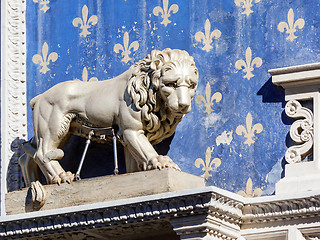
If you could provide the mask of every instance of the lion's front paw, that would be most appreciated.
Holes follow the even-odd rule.
[[[176,164],[172,161],[170,157],[161,155],[160,155],[148,162],[147,169],[150,170],[155,169],[170,168],[177,169],[175,170],[181,171],[177,164]]]
[[[61,183],[61,179],[58,175],[54,175],[49,181],[48,183],[51,184],[56,184],[60,185]]]
[[[62,182],[64,182],[71,183],[74,179],[74,174],[73,174],[69,171],[67,172],[63,172],[59,174],[60,179],[61,177]]]

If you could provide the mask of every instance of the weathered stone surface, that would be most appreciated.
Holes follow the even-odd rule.
[[[113,176],[108,176],[83,180],[69,184],[53,185],[46,185],[47,199],[45,205],[39,210],[45,210],[94,203],[122,199],[148,195],[194,188],[199,188],[205,186],[203,179],[197,176],[171,169],[164,169],[160,170],[156,170],[139,172]],[[30,196],[28,193],[28,189],[24,189],[6,194],[6,211],[8,215],[22,213],[32,211]]]

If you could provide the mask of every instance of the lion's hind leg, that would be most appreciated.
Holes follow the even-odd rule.
[[[58,107],[54,108],[50,110],[53,110],[48,114],[48,118],[44,118],[43,115],[38,117],[42,118],[39,122],[38,129],[38,148],[36,153],[37,161],[39,166],[43,172],[49,184],[56,183],[60,184],[62,182],[72,182],[74,178],[73,174],[70,172],[65,172],[57,160],[63,158],[64,154],[63,150],[59,148],[61,143],[66,136],[69,130],[69,126],[73,115],[68,117],[68,121],[66,122],[65,114],[62,114]]]
[[[63,158],[64,154],[63,150],[57,147],[62,147],[62,146],[66,139],[68,139],[69,133],[70,124],[72,120],[76,117],[76,114],[72,113],[68,113],[64,115],[56,114],[56,118],[54,123],[49,123],[50,126],[55,125],[54,131],[51,131],[51,137],[48,141],[48,149],[53,149],[45,154],[45,158],[50,161],[52,167],[61,180],[61,182],[65,182],[70,183],[74,180],[74,174],[73,174],[69,171],[66,172],[61,166],[59,162],[57,161]],[[59,123],[56,126],[55,123]]]
[[[53,168],[50,157],[50,153],[49,156],[43,153],[47,152],[46,151],[44,147],[43,149],[43,143],[45,139],[43,139],[41,138],[38,142],[38,147],[36,152],[34,156],[36,157],[34,159],[37,164],[41,170],[45,177],[48,184],[58,183],[59,184],[61,183],[61,179],[57,174],[55,169]]]

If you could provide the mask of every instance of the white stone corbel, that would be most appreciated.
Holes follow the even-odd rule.
[[[285,167],[285,177],[276,184],[276,194],[284,194],[320,190],[320,121],[320,63],[310,64],[283,68],[268,70],[272,77],[272,82],[276,85],[283,87],[285,91],[285,99],[287,102],[285,109],[287,115],[295,120],[290,129],[290,136],[296,145],[289,147],[286,152],[285,158],[288,163]],[[311,100],[313,104],[313,109],[302,106],[301,101]],[[313,155],[313,160],[300,162],[312,153]]]

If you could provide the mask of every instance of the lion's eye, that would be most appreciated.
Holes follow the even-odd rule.
[[[193,89],[197,86],[196,85],[195,83],[191,83],[190,86],[191,89]]]
[[[169,82],[165,84],[167,85],[165,86],[170,87],[175,87],[177,85],[173,82]]]

